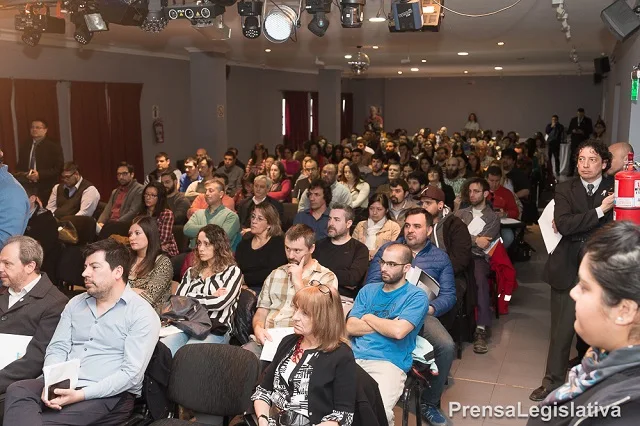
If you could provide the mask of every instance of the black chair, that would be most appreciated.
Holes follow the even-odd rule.
[[[172,232],[174,237],[180,253],[185,253],[189,251],[189,245],[190,239],[184,235],[184,225],[173,225]]]
[[[238,305],[234,315],[233,326],[233,331],[231,340],[231,344],[241,346],[249,342],[250,340],[250,336],[253,332],[252,319],[256,311],[257,297],[252,290],[242,289],[238,301]]]
[[[424,389],[430,386],[427,379],[429,372],[428,367],[425,367],[424,364],[414,362],[411,369],[407,375],[403,392],[401,397],[403,410],[402,417],[402,426],[408,426],[409,422],[408,422],[410,410],[411,395],[413,394],[415,407],[416,421],[416,426],[422,426],[422,419],[420,403],[421,403],[421,395]]]
[[[187,409],[211,415],[224,417],[224,425],[228,426],[231,419],[237,415],[242,415],[250,404],[250,399],[258,379],[259,373],[259,362],[253,353],[236,346],[220,344],[195,344],[184,346],[178,350],[173,360],[168,390],[168,395],[171,400]],[[194,426],[192,422],[175,419],[163,419],[153,422],[153,426]]]

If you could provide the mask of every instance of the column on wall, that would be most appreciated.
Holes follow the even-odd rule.
[[[202,147],[206,148],[210,156],[217,162],[222,160],[224,153],[230,145],[227,140],[227,83],[226,70],[227,62],[225,58],[214,53],[208,52],[191,52],[190,57],[190,80],[191,130],[192,138],[190,142],[187,138],[184,142],[192,144],[191,151],[195,152],[197,148]]]
[[[341,70],[325,69],[321,69],[318,75],[319,109],[318,115],[319,125],[319,134],[326,138],[328,142],[336,144],[339,143],[341,134]]]

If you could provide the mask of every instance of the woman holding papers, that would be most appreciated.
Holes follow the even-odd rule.
[[[526,425],[636,425],[640,415],[640,227],[630,222],[621,221],[608,224],[594,234],[586,243],[584,256],[579,267],[579,283],[570,290],[570,296],[575,305],[575,330],[590,347],[581,362],[570,370],[566,382],[559,387],[552,390],[540,404],[538,413],[555,413],[548,419],[543,416],[531,417]]]
[[[257,387],[252,397],[259,426],[288,425],[350,426],[353,421],[356,396],[356,362],[348,343],[342,306],[339,295],[335,290],[314,281],[311,286],[301,290],[292,298],[295,311],[293,318],[295,334],[285,337],[280,344],[272,363],[265,371],[262,381]]]
[[[162,339],[163,343],[175,354],[179,348],[186,344],[205,343],[229,343],[232,326],[232,321],[243,282],[243,277],[242,273],[237,265],[230,247],[229,239],[224,230],[216,225],[209,224],[200,229],[198,233],[195,251],[195,264],[187,270],[177,290],[176,295],[194,298],[207,308],[212,324],[211,334],[202,341],[189,336],[183,332],[173,334]]]
[[[159,233],[156,221],[152,217],[140,216],[134,219],[129,231],[129,242],[134,255],[134,259],[128,276],[129,284],[133,290],[146,300],[158,311],[159,306],[169,293],[173,271],[170,259],[162,252]]]

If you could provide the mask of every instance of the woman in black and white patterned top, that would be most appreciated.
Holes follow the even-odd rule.
[[[183,332],[165,337],[161,340],[175,354],[179,348],[186,344],[203,343],[229,343],[234,315],[243,283],[243,276],[234,258],[227,235],[221,227],[209,224],[200,229],[198,233],[195,251],[195,265],[187,270],[176,292],[180,296],[186,296],[197,299],[208,311],[212,324],[211,334],[202,341],[188,336]]]
[[[315,425],[320,426],[350,426],[353,422],[356,394],[356,365],[353,354],[347,340],[343,310],[340,298],[337,292],[326,286],[315,281],[310,286],[301,290],[294,296],[293,303],[295,311],[293,318],[295,334],[285,337],[280,344],[272,362],[265,372],[262,382],[258,385],[252,397],[256,414],[260,426],[288,425],[297,426]]]

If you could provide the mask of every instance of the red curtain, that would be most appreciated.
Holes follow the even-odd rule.
[[[47,136],[58,143],[60,142],[60,135],[58,111],[58,103],[56,86],[58,82],[51,80],[34,80],[14,79],[15,95],[15,100],[14,100],[19,143],[23,143],[30,140],[30,125],[32,120],[40,118],[48,122],[48,129]]]
[[[111,136],[110,143],[114,158],[111,167],[111,174],[113,178],[117,163],[121,161],[126,161],[134,166],[136,179],[142,184],[145,175],[144,171],[143,158],[140,102],[143,84],[133,83],[107,83],[107,89],[109,104],[110,132]]]
[[[309,104],[307,92],[291,91],[285,91],[283,94],[285,101],[285,129],[284,144],[295,150],[302,148],[304,142],[309,139]]]
[[[319,135],[319,113],[318,115],[319,107],[319,103],[318,92],[310,92],[310,96],[313,102],[312,107],[313,125],[311,131],[311,140],[317,140]]]
[[[0,148],[2,149],[4,157],[3,162],[8,165],[10,171],[15,172],[17,161],[14,136],[13,120],[11,108],[11,103],[13,88],[13,83],[11,79],[0,79]]]
[[[108,122],[108,113],[105,83],[87,82],[72,82],[70,89],[70,110],[72,141],[74,162],[79,165],[81,174],[95,185],[99,192],[103,201],[107,200],[116,183],[115,174],[115,159],[112,147]]]
[[[341,110],[341,137],[342,139],[350,137],[353,130],[353,93],[343,93],[341,97],[342,97],[342,102],[344,105],[344,109]]]

